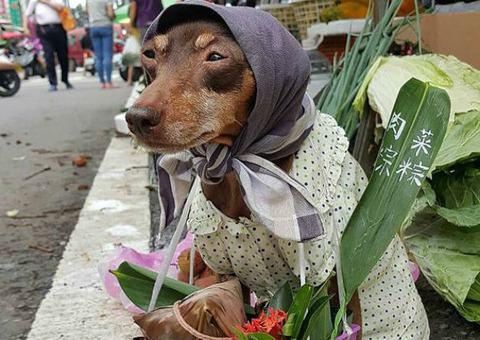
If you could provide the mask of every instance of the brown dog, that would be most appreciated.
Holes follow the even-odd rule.
[[[217,23],[202,21],[177,25],[167,34],[157,36],[149,41],[143,46],[141,60],[150,83],[126,116],[128,124],[138,143],[158,153],[169,153],[181,151],[209,142],[222,143],[231,146],[234,139],[240,132],[255,101],[255,80],[244,54],[227,28]],[[236,219],[241,216],[250,217],[250,212],[242,197],[238,181],[234,173],[230,171],[219,185],[202,184],[204,195],[226,216]],[[293,154],[274,162],[287,173],[292,165]],[[349,306],[355,310],[355,322],[361,324],[361,311],[357,294]]]

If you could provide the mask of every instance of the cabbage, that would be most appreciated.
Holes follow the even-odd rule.
[[[437,215],[434,210],[429,208],[416,215],[414,222],[406,231],[404,242],[414,256],[424,275],[434,289],[448,301],[469,321],[480,322],[480,287],[479,283],[480,267],[480,226],[472,228],[459,228]]]
[[[372,109],[380,114],[384,129],[389,120],[395,100],[401,87],[405,82],[414,77],[424,82],[428,82],[435,86],[445,89],[450,96],[451,104],[451,111],[450,122],[454,121],[456,113],[467,112],[474,110],[480,111],[480,72],[452,56],[445,56],[434,54],[416,56],[379,58],[370,70],[355,99],[353,105],[359,112],[363,111],[364,103],[367,96]]]

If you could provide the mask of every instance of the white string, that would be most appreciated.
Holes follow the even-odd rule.
[[[169,246],[167,255],[164,259],[164,261],[161,265],[157,276],[149,305],[148,312],[152,311],[155,307],[155,304],[166,276],[177,246],[183,233],[189,213],[192,201],[194,196],[196,192],[196,188],[198,184],[198,176],[195,180],[189,195],[184,206],[183,210],[175,231]]]
[[[195,237],[193,234],[192,239],[192,241],[190,251],[190,257],[189,276],[189,284],[192,285],[193,285],[194,273],[195,255]]]
[[[305,263],[304,244],[300,242],[296,244],[298,245],[299,258],[300,276],[300,280],[301,286],[305,285],[306,281],[306,274]]]
[[[334,244],[335,258],[337,274],[336,273],[337,278],[337,282],[340,306],[342,306],[344,298],[343,289],[344,287],[342,270],[340,254],[340,239],[338,230],[334,230],[333,234],[334,236]],[[345,310],[342,316],[342,322],[344,329],[347,333],[347,340],[350,340],[351,336],[354,333],[348,323],[347,316],[347,310]]]

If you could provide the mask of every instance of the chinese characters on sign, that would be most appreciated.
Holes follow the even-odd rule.
[[[391,129],[393,130],[395,140],[398,140],[401,136],[405,127],[406,123],[406,121],[402,118],[401,117],[401,113],[398,113],[398,114],[394,112],[391,119],[390,123],[387,129],[387,131]]]
[[[389,177],[393,171],[399,175],[399,182],[403,181],[420,186],[429,169],[421,160],[417,159],[425,155],[428,156],[431,149],[431,138],[433,134],[430,130],[422,129],[419,135],[412,140],[409,149],[414,151],[414,158],[412,154],[408,159],[401,160],[397,169],[391,169],[399,153],[392,145],[386,147],[382,147],[379,154],[379,160],[376,165],[374,170],[380,174]],[[407,123],[406,120],[401,117],[401,113],[393,113],[392,117],[386,132],[392,131],[394,139],[396,140],[400,139]]]
[[[379,164],[375,169],[375,171],[379,171],[379,173],[381,176],[384,172],[388,178],[390,175],[390,168],[393,162],[398,154],[398,152],[392,149],[392,148],[391,144],[390,147],[386,148],[382,148],[380,152],[380,156],[383,162],[383,163]]]

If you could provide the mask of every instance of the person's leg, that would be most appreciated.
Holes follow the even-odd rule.
[[[67,34],[61,25],[54,26],[55,36],[55,51],[57,54],[58,60],[61,68],[62,74],[62,82],[66,84],[68,88],[72,88],[68,80],[68,45]]]
[[[55,58],[53,45],[48,37],[48,33],[46,28],[37,25],[37,34],[40,39],[43,46],[45,58],[47,66],[46,68],[49,82],[51,86],[57,86],[57,79],[55,69]]]
[[[128,66],[127,71],[127,83],[129,86],[133,86],[133,77],[134,67],[132,66]]]
[[[91,27],[90,32],[95,58],[95,64],[96,70],[98,74],[100,83],[104,84],[105,82],[104,76],[103,61],[104,56],[103,53],[103,40],[101,32],[101,27]]]
[[[106,34],[103,41],[105,58],[104,60],[105,72],[107,76],[107,83],[112,84],[112,68],[113,46],[113,29],[114,28],[110,27],[106,30]]]
[[[112,69],[112,63],[113,41],[113,31],[112,27],[109,27],[104,29],[104,33],[103,40],[104,68],[106,76],[106,82],[111,85],[112,83],[111,79]]]

